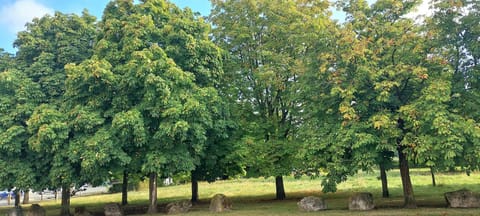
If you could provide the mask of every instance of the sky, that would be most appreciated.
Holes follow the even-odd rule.
[[[95,16],[99,19],[102,15],[104,8],[110,0],[0,0],[0,48],[1,48],[10,53],[14,53],[13,42],[16,38],[16,33],[25,29],[25,24],[30,21],[35,17],[41,17],[47,14],[52,14],[56,11],[59,11],[63,13],[72,13],[81,14],[83,9],[88,9],[89,13]],[[199,12],[203,15],[208,15],[211,7],[209,0],[169,0],[181,8],[188,7],[194,11]]]
[[[30,21],[35,17],[41,17],[46,14],[52,14],[56,11],[59,11],[63,13],[75,13],[80,15],[83,9],[87,9],[89,13],[97,17],[97,19],[101,18],[104,8],[110,0],[0,0],[0,48],[1,48],[10,53],[15,53],[13,46],[13,42],[16,37],[16,33],[25,29],[25,24]],[[211,5],[209,0],[169,0],[181,8],[188,7],[194,11],[206,16],[210,13]],[[418,13],[425,13],[429,5],[423,4],[418,8]],[[338,20],[342,19],[342,14],[334,11],[333,18]],[[373,2],[375,0],[368,0],[369,2]]]

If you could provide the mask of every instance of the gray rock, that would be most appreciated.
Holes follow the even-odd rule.
[[[32,204],[30,209],[27,211],[26,216],[45,216],[46,214],[46,210],[38,204]]]
[[[123,210],[119,204],[117,203],[111,203],[104,206],[104,212],[105,216],[124,216],[124,214]]]
[[[88,212],[84,206],[79,206],[81,207],[75,207],[74,216],[92,216],[92,212],[91,214],[89,211]]]
[[[190,200],[184,200],[182,201],[178,201],[170,203],[167,204],[165,208],[166,213],[169,214],[176,214],[185,213],[189,211],[192,206],[192,204]]]
[[[15,207],[9,210],[6,215],[9,216],[23,216],[23,208],[22,210],[21,206],[16,206],[18,207]]]
[[[371,193],[365,192],[360,192],[362,193],[357,193],[353,195],[349,198],[349,210],[370,210],[374,208],[373,196]]]
[[[216,194],[212,199],[209,207],[210,211],[215,212],[222,212],[227,211],[232,209],[232,203],[230,199],[224,195],[222,194]]]
[[[309,212],[314,211],[318,211],[327,209],[327,205],[324,199],[319,197],[312,196],[308,196],[300,200],[297,204],[300,210]]]
[[[465,189],[460,190],[451,192],[446,192],[444,195],[445,198],[449,207],[454,208],[479,208],[480,206],[480,194],[472,192],[472,191]]]

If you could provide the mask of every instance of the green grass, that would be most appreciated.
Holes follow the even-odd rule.
[[[361,173],[339,185],[336,193],[321,194],[320,179],[311,179],[307,177],[296,179],[289,177],[284,178],[287,200],[281,201],[275,201],[274,188],[274,178],[240,179],[210,183],[199,182],[199,189],[200,203],[192,208],[186,215],[196,216],[201,215],[219,215],[208,212],[209,198],[218,193],[222,193],[232,198],[234,211],[222,213],[222,215],[309,215],[480,215],[480,209],[452,209],[446,208],[446,203],[443,196],[445,192],[466,188],[476,192],[480,192],[480,173],[474,173],[468,177],[463,173],[440,173],[436,174],[437,187],[431,186],[431,177],[428,169],[412,169],[411,174],[415,195],[419,208],[415,209],[405,209],[401,208],[403,201],[401,183],[398,170],[388,171],[388,179],[391,198],[381,198],[381,182],[377,179],[378,173]],[[101,212],[105,203],[120,202],[121,194],[117,193],[83,197],[73,197],[71,201],[72,209],[76,206],[86,206],[88,211]],[[376,210],[361,212],[347,210],[349,195],[361,191],[371,192],[374,196],[376,206]],[[189,199],[190,193],[190,184],[158,188],[159,203],[163,204],[175,200]],[[325,211],[309,213],[299,211],[296,204],[301,198],[310,195],[320,196],[326,199],[329,209]],[[136,206],[145,206],[148,202],[148,191],[144,190],[129,193],[129,208]],[[45,201],[40,204],[47,209],[47,215],[59,215],[60,200],[56,201]],[[7,208],[3,206],[0,210],[0,214],[4,214]]]

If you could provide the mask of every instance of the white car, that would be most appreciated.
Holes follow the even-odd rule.
[[[82,191],[86,191],[89,186],[88,184],[85,184],[83,185],[78,188],[73,187],[71,190],[71,196],[74,196],[77,192]]]

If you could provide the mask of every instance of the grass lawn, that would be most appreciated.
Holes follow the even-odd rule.
[[[275,200],[274,178],[240,179],[210,183],[200,182],[199,187],[200,204],[196,205],[185,215],[220,215],[208,212],[209,198],[218,193],[223,193],[233,200],[233,211],[221,213],[221,215],[327,215],[441,215],[480,215],[480,209],[454,209],[446,208],[446,202],[443,196],[445,192],[466,188],[476,192],[480,192],[480,173],[472,173],[469,177],[462,173],[440,173],[436,174],[437,187],[431,186],[431,179],[430,172],[426,169],[412,169],[411,174],[415,195],[419,208],[415,209],[401,209],[403,202],[401,183],[398,170],[388,171],[388,177],[391,198],[381,198],[381,182],[377,179],[378,173],[361,173],[338,186],[338,193],[321,194],[320,179],[311,180],[307,177],[296,179],[287,176],[284,181],[288,200],[280,201]],[[72,207],[72,214],[74,206],[86,206],[87,210],[95,212],[103,212],[103,204],[111,202],[120,202],[122,194],[104,194],[95,196],[73,197],[71,201]],[[348,196],[356,192],[371,192],[374,196],[376,209],[371,211],[348,211]],[[190,184],[158,188],[159,204],[164,204],[174,200],[190,199]],[[296,204],[301,198],[309,195],[321,196],[326,199],[329,210],[309,213],[299,211]],[[129,193],[129,208],[146,206],[148,199],[148,191],[141,190]],[[45,201],[40,204],[46,208],[48,215],[59,215],[60,200],[56,201]],[[8,208],[1,207],[0,214],[4,214]],[[28,208],[28,204],[23,208]]]

